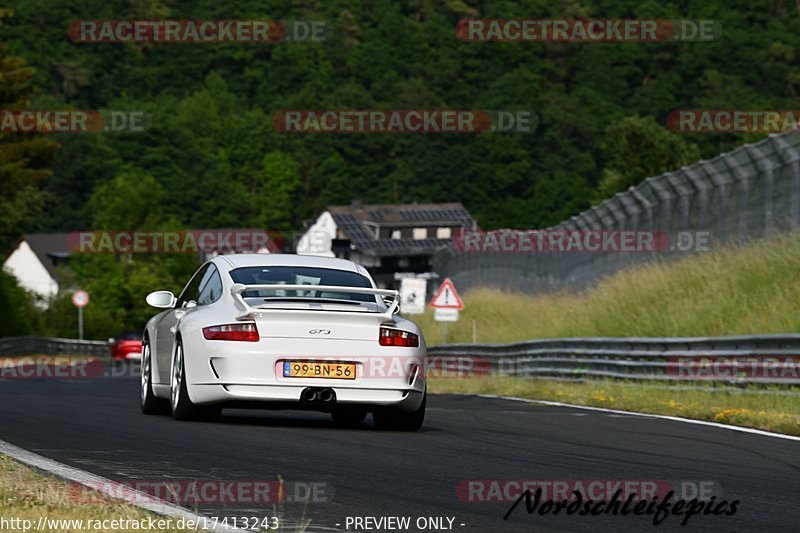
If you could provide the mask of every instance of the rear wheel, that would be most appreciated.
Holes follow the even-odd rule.
[[[152,389],[152,358],[149,343],[149,339],[146,335],[143,340],[141,365],[140,369],[141,373],[140,386],[140,403],[141,411],[145,414],[166,414],[168,411],[167,406],[167,402],[155,396]]]
[[[335,425],[339,427],[348,427],[346,428],[358,427],[365,420],[367,413],[365,409],[344,409],[331,412],[331,416]]]
[[[425,415],[427,394],[425,393],[422,402],[417,410],[409,413],[402,411],[395,407],[386,407],[376,410],[373,414],[373,418],[376,428],[380,430],[399,431],[417,431],[422,427]]]
[[[188,394],[187,387],[182,342],[178,340],[174,354],[172,367],[170,392],[172,413],[176,420],[205,420],[219,417],[221,413],[221,408],[217,406],[198,406],[191,401]]]

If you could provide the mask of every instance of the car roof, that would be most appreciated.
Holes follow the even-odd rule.
[[[286,254],[254,254],[233,254],[218,256],[216,259],[227,262],[231,269],[236,268],[252,266],[297,266],[317,268],[325,268],[350,271],[364,274],[363,268],[351,261],[342,259],[308,255]]]

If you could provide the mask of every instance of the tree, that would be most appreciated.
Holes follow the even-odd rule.
[[[119,174],[112,181],[102,184],[96,188],[90,200],[95,228],[102,231],[123,230],[129,230],[143,228],[148,229],[154,227],[162,220],[161,203],[164,196],[164,190],[153,177],[139,169],[130,169]]]
[[[163,289],[178,292],[198,263],[198,257],[191,253],[166,254],[162,253],[73,253],[70,262],[72,284],[91,293],[91,303],[85,310],[85,331],[87,338],[106,338],[127,330],[140,330],[154,311],[145,304],[145,297],[150,292]],[[89,202],[92,211],[94,228],[103,232],[126,231],[179,231],[182,224],[166,215],[160,203],[166,192],[154,178],[138,168],[127,168],[110,181],[97,187]],[[61,292],[50,304],[45,316],[48,334],[60,336],[73,336],[75,329],[74,311],[69,300],[70,290]]]
[[[27,225],[43,208],[47,198],[38,187],[41,181],[52,173],[51,164],[58,147],[57,143],[44,137],[10,132],[0,132],[0,212],[4,214],[0,219],[0,253],[5,253],[11,243],[17,239]],[[9,54],[5,43],[0,43],[0,109],[3,114],[8,110],[19,110],[27,107],[34,89],[30,81],[36,71],[27,65],[24,59]],[[5,18],[12,15],[11,10],[0,10],[0,26]]]
[[[650,127],[675,109],[792,109],[800,92],[800,39],[794,2],[774,1],[766,8],[753,2],[621,2],[617,0],[560,0],[553,2],[481,2],[466,0],[433,0],[350,2],[240,0],[227,18],[330,21],[325,42],[283,42],[268,46],[234,42],[203,46],[76,44],[65,38],[64,30],[75,17],[75,9],[52,8],[53,0],[8,0],[17,13],[2,29],[11,50],[37,68],[35,84],[42,89],[32,106],[145,110],[153,122],[147,132],[64,136],[53,176],[21,197],[1,217],[3,227],[17,233],[30,212],[46,204],[37,196],[42,189],[59,201],[35,221],[43,230],[61,231],[84,228],[92,221],[87,202],[95,188],[119,175],[119,169],[135,167],[154,177],[164,189],[163,204],[188,228],[291,224],[294,230],[322,206],[360,196],[365,202],[461,200],[485,229],[549,224],[569,210],[605,197],[650,175],[690,162],[697,157],[663,159],[659,154],[692,142],[707,159],[759,136],[686,134],[677,141],[658,128],[640,130],[620,146],[611,146],[621,135],[605,135],[606,128],[626,117],[650,117]],[[289,134],[275,130],[273,113],[293,109],[400,109],[534,110],[540,120],[535,132],[489,139],[490,134],[433,135]],[[715,20],[725,30],[712,41],[640,43],[469,43],[456,37],[456,24],[464,17],[508,18],[529,17],[532,9],[542,18],[674,19]],[[190,3],[165,0],[120,0],[92,3],[92,19],[215,19],[221,16],[219,1],[200,0]],[[264,218],[263,155],[278,151],[299,164],[300,186],[278,221]],[[635,147],[638,134],[654,146]],[[654,163],[628,168],[640,159]]]
[[[678,134],[669,132],[650,117],[633,116],[624,118],[613,124],[606,130],[602,148],[607,163],[601,180],[595,195],[595,201],[599,202],[642,181],[648,177],[675,170],[698,160],[700,156],[698,148],[685,140]]]
[[[0,337],[39,334],[41,330],[42,323],[40,311],[33,304],[35,297],[19,286],[16,279],[10,274],[0,269]]]
[[[260,220],[262,227],[272,230],[287,230],[292,228],[293,214],[292,207],[295,194],[300,185],[300,168],[298,163],[290,156],[280,151],[272,151],[265,155],[262,162],[262,184],[260,188],[261,205]]]

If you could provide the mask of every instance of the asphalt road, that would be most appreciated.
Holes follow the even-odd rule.
[[[411,531],[420,531],[414,522],[420,517],[452,517],[452,530],[468,532],[505,531],[778,531],[797,530],[796,508],[800,491],[800,443],[685,423],[473,397],[431,396],[425,427],[418,433],[391,433],[375,431],[369,418],[362,428],[351,430],[333,428],[327,415],[294,411],[227,410],[219,422],[177,422],[166,416],[143,416],[138,409],[138,382],[130,377],[107,377],[72,381],[52,379],[0,381],[0,439],[64,463],[115,480],[162,480],[239,481],[242,488],[254,482],[284,479],[289,492],[317,491],[309,505],[291,501],[282,505],[281,518],[288,523],[308,517],[314,526],[345,530],[348,517],[411,517]],[[655,527],[652,516],[529,515],[522,504],[504,521],[510,501],[488,503],[463,500],[484,497],[504,498],[489,489],[514,485],[484,483],[482,492],[476,480],[596,481],[601,480],[654,481],[661,491],[666,482],[689,490],[713,490],[717,502],[739,500],[734,516],[697,515],[680,528],[681,517],[671,516]],[[247,495],[221,505],[209,497],[195,509],[213,516],[275,516],[274,506]],[[390,531],[388,527],[369,522],[367,531]]]

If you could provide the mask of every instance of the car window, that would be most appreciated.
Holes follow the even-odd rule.
[[[222,296],[222,281],[217,268],[212,264],[208,272],[204,275],[205,283],[201,282],[201,286],[199,298],[197,300],[198,305],[207,305],[216,302]]]
[[[310,290],[297,290],[293,291],[279,290],[248,290],[243,293],[243,297],[318,298],[374,302],[375,296],[364,294],[343,293],[332,291],[321,291],[313,290],[313,286],[318,285],[367,288],[372,287],[369,279],[359,273],[342,270],[306,267],[270,266],[242,267],[230,271],[230,275],[234,282],[249,285],[265,285],[269,284],[294,285],[308,285]]]
[[[178,307],[184,307],[186,303],[191,301],[198,302],[200,298],[200,292],[201,288],[207,280],[207,276],[210,270],[213,265],[209,263],[203,266],[196,272],[181,294],[176,305]]]

